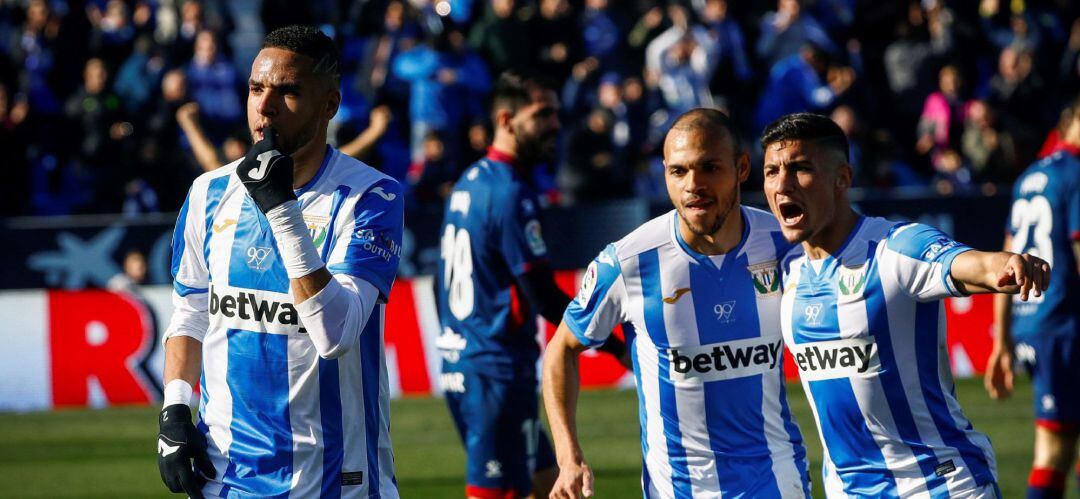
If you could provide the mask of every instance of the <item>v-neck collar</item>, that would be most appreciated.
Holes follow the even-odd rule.
[[[740,214],[743,218],[743,230],[740,240],[737,245],[727,252],[719,255],[704,255],[691,248],[684,240],[679,229],[678,215],[677,211],[672,210],[671,236],[677,247],[688,257],[695,262],[701,265],[711,273],[719,280],[723,280],[734,261],[748,239],[750,231],[750,221],[744,208],[740,206]],[[718,256],[724,257],[719,268],[711,257]]]

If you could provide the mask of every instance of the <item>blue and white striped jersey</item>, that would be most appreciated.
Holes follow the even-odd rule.
[[[389,430],[389,389],[383,349],[384,304],[396,275],[402,234],[403,212],[401,189],[396,181],[328,146],[326,157],[315,177],[297,193],[305,221],[330,272],[370,282],[381,295],[354,348],[334,360],[320,358],[299,319],[290,291],[290,284],[266,219],[234,173],[239,161],[203,175],[194,181],[177,222],[173,242],[174,303],[183,320],[174,319],[166,334],[194,335],[203,342],[201,393],[198,428],[206,435],[218,477],[204,488],[205,495],[225,497],[397,497]]]
[[[676,211],[651,220],[621,240],[609,246],[588,266],[579,294],[564,314],[564,322],[582,343],[591,347],[603,343],[616,325],[629,322],[637,333],[631,347],[638,392],[642,450],[644,458],[642,484],[645,497],[730,497],[781,498],[808,497],[810,484],[802,437],[788,407],[783,375],[782,344],[778,312],[781,299],[778,260],[790,247],[781,236],[773,215],[753,208],[742,208],[745,230],[740,244],[726,255],[703,256],[690,248],[680,237]]]
[[[826,494],[830,497],[960,497],[996,480],[995,458],[988,438],[971,427],[956,398],[948,359],[943,297],[959,295],[949,271],[954,257],[970,249],[952,240],[934,228],[919,224],[900,224],[879,218],[862,218],[836,256],[810,261],[800,247],[792,250],[783,262],[784,284],[781,319],[785,340],[797,366],[819,428],[825,452],[823,472]]]

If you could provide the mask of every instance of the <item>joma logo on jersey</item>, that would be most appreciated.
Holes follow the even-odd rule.
[[[779,294],[780,288],[780,284],[779,271],[777,267],[777,262],[774,260],[764,263],[748,266],[747,269],[750,273],[757,296],[762,297],[773,296]]]
[[[299,324],[298,315],[292,303],[259,299],[255,293],[239,291],[234,294],[219,295],[215,287],[210,286],[209,313],[213,315],[219,315],[230,319],[235,318],[263,323],[271,323],[283,325],[295,326]]]
[[[844,378],[877,372],[881,368],[876,342],[873,337],[864,337],[829,341],[799,344],[792,349],[793,357],[803,379],[816,380]]]
[[[783,342],[779,339],[772,341],[766,338],[753,338],[723,343],[668,349],[672,380],[687,380],[712,381],[737,378],[760,374],[776,368],[780,360]]]
[[[838,272],[839,276],[838,281],[838,288],[842,296],[857,295],[862,291],[867,279],[865,265],[861,267],[851,268],[840,266]]]

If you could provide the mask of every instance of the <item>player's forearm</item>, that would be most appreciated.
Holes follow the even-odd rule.
[[[1002,292],[1008,292],[1015,293],[1018,288],[1014,285],[998,286],[998,279],[999,273],[1005,266],[1012,254],[1007,252],[986,252],[973,250],[964,252],[954,258],[950,271],[954,282],[961,291],[967,294]]]
[[[376,287],[365,280],[344,275],[340,275],[328,280],[322,289],[306,300],[296,304],[297,311],[310,339],[321,357],[329,359],[338,358],[352,349],[358,341],[361,332],[365,327],[379,297],[379,292]]]
[[[543,390],[545,405],[558,462],[582,462],[583,456],[577,437],[576,422],[576,408],[580,386],[578,370],[578,352],[569,345],[565,339],[572,336],[565,324],[561,324],[545,352],[543,368]]]
[[[342,146],[339,150],[344,154],[358,159],[368,153],[384,135],[387,129],[385,126],[376,126],[374,125],[367,128],[351,141]]]
[[[189,119],[179,119],[178,123],[188,139],[196,160],[204,171],[212,171],[222,166],[218,157],[216,149],[203,132],[198,123]]]
[[[179,400],[185,398],[190,399],[191,388],[197,385],[201,369],[201,359],[202,343],[196,339],[188,336],[172,336],[165,342],[165,363],[163,375],[163,381],[166,387],[166,405],[173,403],[181,403],[190,404],[190,400]],[[179,379],[188,385],[185,389],[187,397],[168,397],[171,391],[169,385]],[[177,398],[177,400],[170,400],[170,398]]]

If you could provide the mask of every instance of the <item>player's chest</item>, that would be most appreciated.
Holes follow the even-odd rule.
[[[785,280],[784,290],[780,311],[785,338],[791,343],[797,344],[818,341],[869,337],[888,327],[888,311],[886,303],[891,301],[888,289],[882,286],[876,264],[872,260],[846,265],[833,262],[819,266],[805,264]]]
[[[242,189],[228,191],[214,206],[208,206],[206,222],[206,235],[203,247],[211,281],[232,286],[273,291],[287,292],[288,281],[271,227],[265,216]],[[315,246],[325,261],[330,250],[333,228],[334,203],[329,197],[307,192],[300,198],[304,221]]]
[[[654,279],[649,268],[641,269],[642,300],[638,304],[637,316],[655,345],[660,349],[693,345],[705,345],[742,340],[749,338],[779,337],[780,333],[777,320],[780,304],[780,282],[776,261],[750,263],[734,260],[713,269],[676,259],[665,266],[662,262],[660,280]]]

